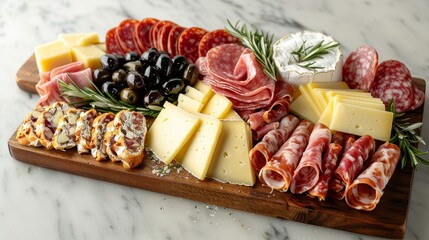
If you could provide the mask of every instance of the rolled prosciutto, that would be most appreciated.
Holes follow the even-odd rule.
[[[291,187],[291,192],[297,194],[303,193],[311,189],[318,182],[322,168],[322,160],[323,152],[330,142],[332,137],[331,132],[328,127],[320,123],[316,123],[312,132],[309,139],[309,142],[304,152],[301,160],[298,166],[295,170],[292,180]]]
[[[305,149],[314,125],[310,122],[306,120],[302,120],[293,132],[289,139],[287,140],[261,170],[259,173],[259,178],[262,183],[273,189],[281,191],[288,191],[294,171],[298,164]]]
[[[400,157],[400,151],[397,145],[386,142],[378,148],[374,155],[368,168],[361,173],[353,182],[347,190],[345,199],[349,206],[356,209],[370,211],[376,207],[383,193],[383,191],[393,174]]]

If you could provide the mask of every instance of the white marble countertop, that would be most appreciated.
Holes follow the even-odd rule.
[[[227,17],[233,21],[240,20],[273,33],[279,38],[285,34],[305,29],[320,31],[332,36],[342,44],[345,56],[360,45],[367,44],[374,46],[378,51],[380,60],[396,59],[405,63],[415,77],[429,79],[429,2],[425,0],[399,1],[339,1],[332,0],[318,1],[303,0],[291,1],[269,1],[265,0],[251,1],[194,1],[144,0],[122,1],[112,0],[96,1],[2,0],[0,4],[0,108],[2,112],[0,130],[0,239],[292,239],[374,239],[371,237],[247,213],[178,198],[54,171],[22,163],[13,159],[8,152],[7,141],[32,107],[36,104],[38,97],[20,90],[15,83],[15,73],[33,51],[34,46],[56,39],[60,33],[97,31],[103,37],[105,32],[125,18],[141,19],[147,17],[171,20],[185,26],[199,26],[210,30],[225,26]],[[429,181],[429,167],[422,167],[416,172],[413,184],[405,239],[429,239],[429,192],[426,185]],[[429,128],[426,123],[422,132],[423,138],[429,141]],[[423,119],[429,119],[427,103]]]

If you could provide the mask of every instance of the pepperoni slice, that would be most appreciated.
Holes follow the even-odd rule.
[[[160,20],[153,18],[145,18],[139,22],[135,30],[134,35],[135,41],[137,44],[138,48],[140,51],[140,53],[142,53],[149,49],[151,47],[150,38],[150,31],[153,25],[155,25]]]
[[[161,31],[162,27],[168,23],[173,23],[170,21],[160,21],[153,25],[150,31],[150,41],[151,47],[155,47],[155,48],[159,49],[159,44],[158,44],[160,29]]]
[[[186,28],[181,26],[174,26],[169,33],[168,37],[167,52],[170,53],[171,56],[176,56],[177,54],[177,40],[179,36]]]
[[[105,39],[106,44],[107,52],[112,54],[123,55],[125,54],[120,46],[116,36],[116,27],[113,28],[107,31]]]
[[[136,28],[139,21],[135,19],[127,19],[122,21],[119,25],[116,30],[117,32],[117,38],[119,42],[120,46],[124,52],[132,52],[130,51],[138,52],[137,44],[134,41],[134,32]]]
[[[219,29],[210,32],[205,35],[200,41],[198,49],[199,57],[204,57],[211,48],[224,44],[233,43],[240,43],[239,39],[233,36],[223,29]]]
[[[370,46],[364,45],[351,52],[345,62],[343,66],[343,81],[345,81],[350,88],[355,89],[361,89],[367,92],[369,92],[373,83],[376,74],[378,62],[378,53],[374,48]]]
[[[199,57],[198,52],[199,43],[204,36],[204,35],[208,33],[208,31],[204,29],[196,27],[192,27],[183,31],[180,35],[177,41],[178,53],[179,54],[183,55],[192,63],[194,63],[198,58]]]
[[[158,50],[168,52],[168,43],[169,33],[171,32],[172,28],[176,26],[176,24],[171,22],[167,22],[159,31],[158,36]],[[170,51],[169,53],[171,54]],[[175,55],[170,55],[173,56]]]

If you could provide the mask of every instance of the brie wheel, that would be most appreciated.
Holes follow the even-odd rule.
[[[296,87],[311,82],[334,82],[342,80],[342,53],[339,45],[328,50],[328,54],[321,55],[321,57],[300,63],[297,63],[295,57],[292,53],[301,47],[305,41],[305,47],[311,47],[323,40],[323,45],[332,42],[337,43],[332,37],[316,32],[303,31],[301,32],[290,34],[277,41],[273,46],[273,57],[276,65],[283,80]],[[313,66],[319,67],[316,69],[311,69],[300,67],[313,62]]]

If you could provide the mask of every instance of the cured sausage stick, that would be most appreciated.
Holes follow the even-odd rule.
[[[344,198],[346,190],[351,184],[358,174],[362,168],[364,163],[368,158],[371,152],[373,152],[375,147],[375,140],[369,135],[364,135],[354,142],[352,146],[346,151],[345,151],[333,178],[330,184],[329,191],[329,195],[336,199],[340,200]]]
[[[299,162],[308,142],[309,137],[312,131],[314,124],[306,120],[302,120],[293,132],[290,137],[281,147],[261,170],[259,174],[259,178],[262,183],[273,189],[281,191],[288,191],[293,175],[295,169]]]
[[[370,211],[376,207],[383,193],[383,191],[393,174],[400,157],[400,151],[397,145],[386,142],[378,148],[374,155],[368,168],[361,173],[353,182],[347,190],[345,199],[349,206],[356,209]]]
[[[253,147],[249,153],[249,156],[253,167],[256,172],[260,170],[278,150],[289,137],[300,121],[295,116],[289,115],[281,119],[279,128],[269,131],[258,144],[256,144],[254,148]]]
[[[331,132],[328,127],[320,123],[316,123],[312,132],[309,139],[309,142],[304,152],[301,160],[298,166],[295,170],[290,188],[292,193],[297,194],[303,193],[311,189],[318,182],[320,174],[322,167],[322,157],[324,149],[327,147],[331,140]]]

